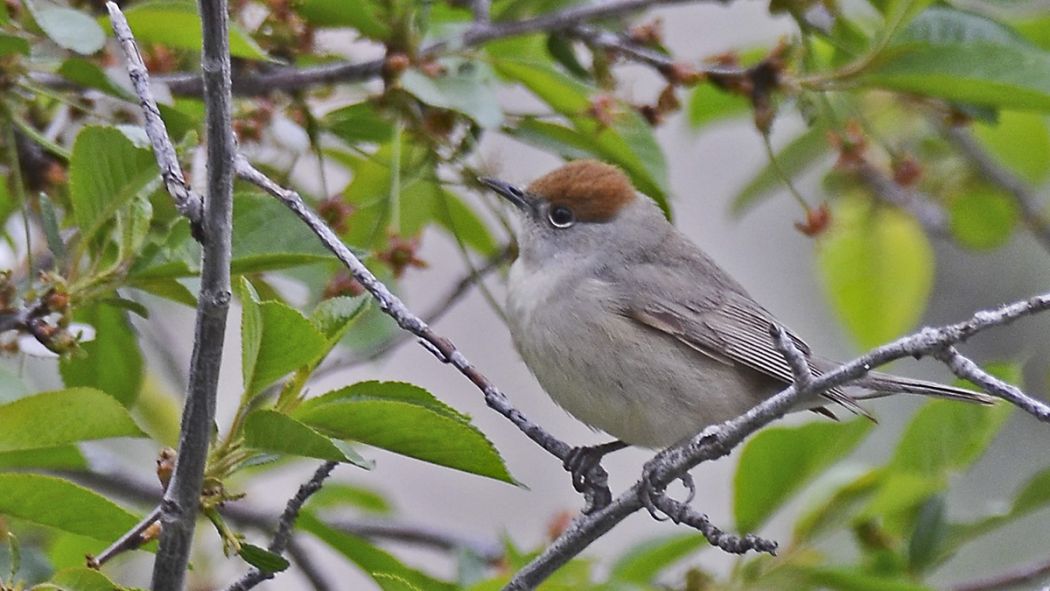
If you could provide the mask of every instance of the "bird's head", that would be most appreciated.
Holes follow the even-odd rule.
[[[592,160],[578,160],[569,163],[535,180],[524,189],[499,179],[483,177],[478,180],[514,205],[521,215],[522,223],[518,238],[522,256],[543,260],[565,256],[586,256],[598,252],[622,251],[625,247],[648,242],[644,233],[663,229],[668,224],[654,203],[635,189],[626,175],[618,167]]]

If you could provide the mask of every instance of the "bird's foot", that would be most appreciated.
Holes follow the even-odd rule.
[[[607,484],[607,474],[600,464],[602,458],[607,454],[628,447],[625,443],[617,441],[595,446],[574,447],[563,461],[563,467],[570,472],[573,486],[576,491],[588,496],[588,505],[584,512],[590,513],[606,506],[611,502],[611,496]]]
[[[640,500],[653,519],[661,522],[669,519],[678,524],[681,520],[680,512],[688,510],[688,506],[694,498],[696,491],[695,484],[690,474],[686,473],[681,475],[679,479],[688,491],[687,498],[681,502],[676,501],[672,504],[665,504],[675,506],[679,510],[670,513],[665,509],[658,506],[662,500],[670,500],[665,498],[665,486],[657,486],[652,479],[655,466],[652,461],[644,465],[641,481],[641,487],[639,493]]]

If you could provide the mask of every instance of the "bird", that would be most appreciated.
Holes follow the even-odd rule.
[[[547,394],[576,419],[617,439],[611,443],[576,450],[573,480],[579,490],[585,477],[581,472],[609,452],[629,446],[660,449],[692,437],[706,427],[735,418],[793,383],[793,371],[774,340],[775,331],[783,331],[802,354],[814,376],[833,369],[838,364],[814,354],[803,339],[777,320],[732,277],[667,219],[658,204],[635,188],[626,174],[616,166],[587,159],[571,161],[522,187],[495,178],[482,177],[477,180],[511,204],[521,220],[516,233],[519,254],[511,266],[507,284],[506,319],[515,348]],[[994,402],[992,397],[970,390],[873,371],[851,384],[857,395],[835,387],[821,395],[800,401],[793,410],[811,410],[834,418],[833,406],[871,417],[857,401],[899,393],[916,394],[983,404]]]

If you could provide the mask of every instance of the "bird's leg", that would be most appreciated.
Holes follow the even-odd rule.
[[[590,483],[590,472],[599,465],[602,458],[608,454],[625,448],[629,445],[619,440],[595,446],[573,447],[563,461],[563,468],[570,472],[574,489],[578,492],[584,492]]]

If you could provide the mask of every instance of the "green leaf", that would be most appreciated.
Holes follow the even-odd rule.
[[[89,466],[87,461],[75,445],[63,445],[61,446],[24,450],[0,452],[0,469],[25,468],[36,468],[54,470],[87,470]]]
[[[318,331],[326,337],[330,343],[337,342],[369,306],[371,298],[366,295],[354,297],[346,297],[342,296],[325,299],[317,304],[310,316],[310,320]]]
[[[5,491],[0,497],[0,513],[64,531],[82,535],[106,542],[115,540],[132,528],[139,521],[136,516],[94,492],[68,481],[55,477],[32,474],[12,473],[0,473],[0,490]]]
[[[256,394],[285,375],[314,361],[327,350],[325,337],[296,309],[276,301],[258,302],[258,296],[247,279],[241,277],[240,292],[242,303],[242,370],[245,393],[250,396]]]
[[[435,219],[450,234],[463,242],[464,246],[483,254],[490,254],[495,252],[497,244],[485,222],[480,218],[473,208],[464,203],[461,198],[447,190],[441,190],[436,197],[436,210]]]
[[[394,128],[392,123],[383,113],[378,111],[372,101],[366,101],[337,109],[325,115],[323,125],[345,142],[352,145],[363,142],[383,143],[388,141],[393,136]]]
[[[935,496],[928,499],[919,510],[908,546],[908,558],[909,570],[916,573],[924,571],[934,564],[948,532],[947,524],[945,518],[945,504],[943,496]]]
[[[81,240],[90,241],[99,229],[113,218],[116,212],[158,177],[155,162],[151,151],[135,147],[125,135],[113,127],[87,126],[77,135],[70,164],[70,198],[76,222],[81,231]]]
[[[233,259],[230,270],[236,274],[254,273],[331,260],[332,256],[306,226],[290,211],[277,200],[258,193],[235,194],[232,240],[233,244]]]
[[[96,332],[94,340],[82,343],[80,347],[82,354],[61,359],[59,366],[63,381],[67,387],[86,386],[96,388],[116,398],[120,403],[129,408],[134,405],[142,385],[144,374],[144,363],[136,336],[126,317],[126,313],[114,306],[99,303],[78,309],[75,318],[79,321],[93,326]]]
[[[747,98],[718,88],[712,84],[700,84],[695,87],[690,94],[687,111],[689,123],[696,129],[728,119],[741,117],[751,112],[751,105]]]
[[[810,506],[795,523],[793,536],[796,541],[805,542],[835,531],[845,522],[866,502],[873,496],[882,482],[883,474],[882,470],[869,470],[858,477],[850,479],[842,485],[835,488],[827,497],[817,497]]]
[[[200,19],[195,2],[177,0],[156,0],[136,3],[126,8],[125,15],[134,34],[140,45],[154,43],[166,45],[172,48],[196,52],[201,51],[202,39]],[[269,60],[264,50],[257,45],[253,39],[231,21],[229,36],[230,54],[235,57],[257,60]]]
[[[1017,225],[1020,216],[1016,201],[999,191],[984,187],[978,187],[959,195],[950,202],[949,211],[950,226],[952,234],[958,242],[964,246],[975,249],[992,249],[1002,245],[1010,238]]]
[[[272,410],[257,410],[247,416],[244,426],[245,445],[260,450],[277,453],[282,453],[333,461],[360,464],[345,455],[330,439],[291,417]],[[371,464],[366,462],[362,467],[371,469]]]
[[[129,281],[129,287],[133,287],[157,296],[163,298],[195,308],[197,304],[196,296],[184,285],[175,279],[169,278],[167,279],[143,280],[133,280]]]
[[[495,449],[485,436],[468,422],[466,417],[440,402],[421,389],[406,384],[367,382],[332,392],[303,404],[292,416],[327,435],[363,443],[440,465],[508,482],[514,482]]]
[[[663,570],[708,545],[705,539],[696,532],[674,534],[649,540],[633,546],[617,559],[611,568],[610,579],[619,582],[636,583],[640,585],[648,584],[655,580]]]
[[[125,100],[137,100],[129,91],[112,81],[106,73],[97,65],[83,58],[76,57],[65,60],[57,71],[59,75],[79,86],[99,90],[111,96]]]
[[[84,567],[76,567],[60,570],[53,575],[49,583],[64,591],[120,591],[124,588],[116,584],[105,575],[97,570]]]
[[[806,171],[828,153],[829,147],[826,135],[826,128],[820,125],[815,125],[787,144],[775,154],[780,167],[788,177],[794,178]],[[732,198],[730,210],[733,215],[739,216],[785,187],[782,179],[773,163],[768,163]]]
[[[493,128],[502,124],[503,116],[496,94],[496,83],[493,72],[484,62],[450,57],[439,60],[439,64],[444,67],[446,73],[435,77],[431,77],[415,69],[406,70],[402,75],[400,81],[403,87],[422,102],[437,107],[458,111],[468,116],[484,128]]]
[[[383,5],[371,0],[298,0],[296,4],[297,12],[316,27],[352,27],[365,36],[375,40],[385,40],[390,37],[391,31]]]
[[[0,425],[5,426],[0,432],[0,451],[24,450],[54,447],[74,442],[119,437],[140,437],[144,436],[123,406],[111,397],[97,390],[89,388],[70,388],[63,390],[40,393],[0,405]]]
[[[858,79],[861,84],[968,103],[1013,109],[1050,110],[1050,54],[1024,41],[1014,32],[990,19],[947,8],[931,8],[905,30],[897,44],[892,47],[870,68],[865,69]]]
[[[839,201],[832,214],[832,229],[819,245],[818,262],[823,286],[835,310],[854,339],[863,348],[869,348],[896,337],[913,327],[922,316],[932,284],[934,268],[933,252],[926,236],[915,219],[898,210],[874,206],[865,199],[851,198]]]
[[[346,506],[352,507],[367,513],[379,515],[390,515],[393,511],[393,507],[386,497],[371,489],[344,483],[326,483],[324,487],[312,496],[308,502],[310,507],[317,508],[338,508]]]
[[[872,422],[864,420],[855,420],[846,423],[816,422],[797,427],[781,427],[762,430],[747,443],[742,451],[734,482],[734,514],[737,526],[742,531],[752,531],[758,528],[785,502],[815,476],[821,473],[825,468],[851,451],[871,429]]]
[[[379,586],[382,591],[423,591],[419,587],[415,586],[405,579],[398,576],[387,573],[373,573],[372,577]]]
[[[316,536],[359,567],[364,573],[380,583],[375,575],[393,575],[421,589],[429,591],[453,591],[456,586],[448,582],[437,579],[403,564],[394,556],[374,546],[364,539],[357,536],[333,529],[324,524],[309,512],[303,512],[298,521],[299,528]]]
[[[264,548],[248,543],[241,542],[239,556],[249,564],[257,568],[264,573],[274,573],[281,572],[287,569],[290,565],[289,561],[281,555]]]
[[[551,67],[548,63],[526,59],[498,59],[493,62],[494,69],[503,76],[521,84],[552,108],[555,112],[568,116],[582,115],[590,108],[590,96],[594,89]]]
[[[1007,404],[989,406],[965,404],[944,400],[935,400],[929,402],[918,411],[904,431],[888,467],[895,471],[903,471],[933,478],[944,478],[950,473],[966,469],[984,453],[1010,413],[1012,406]]]
[[[25,4],[36,22],[48,37],[62,48],[71,50],[84,55],[90,55],[100,50],[104,46],[106,38],[105,33],[99,24],[89,16],[79,11],[35,0],[26,0]]]
[[[0,56],[7,56],[15,54],[27,55],[31,52],[29,43],[26,39],[10,34],[2,33],[0,36]]]
[[[1037,114],[1008,111],[1002,111],[994,124],[978,122],[973,125],[973,132],[1000,164],[1013,171],[1032,183],[1038,183],[1046,179],[1050,168],[1050,137],[1045,116]]]
[[[931,588],[902,578],[889,578],[865,572],[856,568],[824,568],[802,567],[803,571],[807,576],[809,582],[822,588],[841,591],[931,591]]]

